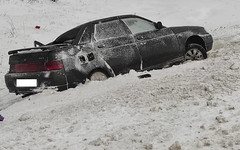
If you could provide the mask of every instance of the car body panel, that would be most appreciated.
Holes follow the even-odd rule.
[[[136,70],[140,70],[141,58],[139,54],[138,49],[134,41],[133,37],[129,36],[123,36],[125,37],[115,38],[99,41],[94,43],[99,56],[101,58],[109,64],[113,70],[115,74],[125,73],[130,72],[128,71],[132,69]],[[101,48],[102,47],[98,45],[105,45],[105,47]]]
[[[143,65],[142,69],[159,64],[163,64],[170,60],[175,58],[179,56],[179,47],[177,39],[175,35],[172,31],[167,28],[164,28],[160,30],[156,30],[148,32],[140,33],[134,36],[136,42],[141,55],[143,61]]]
[[[203,40],[204,44],[202,46],[205,48],[206,52],[212,49],[213,41],[213,39],[211,35],[207,32],[205,30],[203,27],[195,26],[182,26],[180,27],[169,27],[176,35],[179,41],[180,50],[184,52],[185,52],[186,48],[186,44],[188,39],[191,37],[199,37]]]
[[[37,89],[40,89],[51,86],[66,89],[70,87],[73,87],[80,83],[84,83],[87,78],[95,71],[103,71],[109,78],[121,74],[127,73],[132,69],[138,71],[149,70],[163,67],[174,63],[183,61],[185,52],[188,44],[192,42],[202,45],[207,52],[212,48],[213,40],[211,35],[205,31],[203,27],[192,26],[178,27],[165,27],[157,28],[157,23],[139,16],[133,15],[121,15],[123,16],[118,16],[101,19],[89,22],[76,27],[62,34],[52,42],[46,45],[40,45],[40,47],[29,48],[14,50],[9,52],[9,64],[11,65],[29,63],[35,62],[46,63],[50,61],[60,60],[65,68],[59,70],[34,72],[17,73],[9,72],[5,75],[5,82],[10,92],[19,93],[32,93],[38,91]],[[154,25],[157,29],[137,33],[133,33],[129,26],[123,20],[127,18],[136,18]],[[38,83],[37,87],[16,87],[16,79],[37,79]],[[108,31],[110,28],[113,32]],[[101,35],[96,34],[101,32]]]

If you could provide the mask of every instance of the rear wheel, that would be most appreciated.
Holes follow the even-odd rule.
[[[204,48],[200,45],[198,44],[189,44],[186,52],[184,58],[185,56],[185,61],[192,60],[192,61],[197,60],[202,60],[207,58],[207,55]]]
[[[108,77],[105,73],[100,71],[95,71],[97,72],[92,73],[89,78],[91,81],[102,81],[107,79]]]

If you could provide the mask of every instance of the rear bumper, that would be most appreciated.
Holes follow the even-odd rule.
[[[18,94],[25,93],[23,94],[30,93],[35,93],[40,92],[43,88],[51,86],[61,88],[67,88],[68,82],[67,84],[67,79],[65,73],[65,72],[62,68],[61,70],[47,71],[37,72],[19,73],[7,73],[5,76],[5,81],[7,88],[8,88],[10,93],[14,93]],[[37,87],[17,87],[16,83],[17,79],[37,79]]]

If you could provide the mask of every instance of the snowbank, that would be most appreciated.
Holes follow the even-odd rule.
[[[236,0],[229,1],[225,0],[199,1],[182,0],[177,2],[172,0],[165,1],[153,0],[149,1],[105,0],[101,1],[87,0],[80,0],[64,1],[60,0],[56,3],[44,0],[26,0],[22,1],[16,0],[0,0],[0,77],[0,112],[6,119],[0,123],[1,134],[0,139],[0,149],[86,149],[148,149],[164,149],[180,147],[184,149],[240,149],[240,109],[240,87],[240,68],[239,57],[240,25],[238,7],[240,2]],[[214,37],[215,41],[213,50],[209,52],[209,58],[203,61],[191,62],[165,69],[148,72],[153,77],[139,80],[137,76],[144,73],[133,72],[129,74],[115,77],[103,82],[91,82],[60,93],[52,90],[47,90],[40,94],[34,95],[23,99],[7,92],[4,82],[4,75],[8,70],[8,50],[32,46],[34,40],[38,40],[44,43],[48,43],[63,32],[84,22],[103,17],[129,13],[143,16],[156,21],[161,20],[165,26],[180,25],[201,25],[207,28]],[[41,26],[38,30],[33,27],[37,25]]]

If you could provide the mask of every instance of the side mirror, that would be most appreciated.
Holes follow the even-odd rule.
[[[160,21],[156,23],[156,27],[157,29],[161,29],[163,27],[162,22],[161,23]]]

